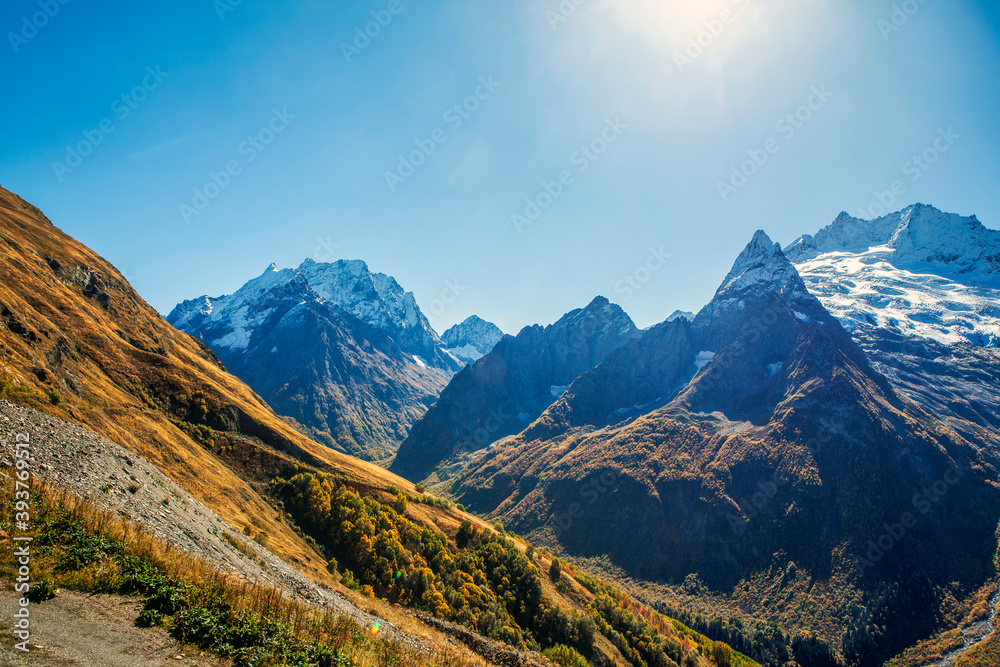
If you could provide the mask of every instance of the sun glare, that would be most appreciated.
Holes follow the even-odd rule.
[[[708,27],[715,22],[720,22],[725,26],[748,8],[751,0],[613,0],[612,5],[624,18],[635,25],[660,34],[668,34],[678,32],[686,33]]]

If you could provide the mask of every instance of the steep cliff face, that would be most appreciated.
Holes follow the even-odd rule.
[[[350,276],[358,283],[365,274],[361,263],[321,272],[314,263],[305,265],[309,270],[278,270],[273,266],[230,296],[212,299],[206,297],[181,304],[167,317],[172,323],[209,344],[230,371],[249,384],[276,411],[309,436],[337,450],[369,460],[385,460],[393,454],[414,421],[422,415],[451,377],[450,371],[433,367],[402,347],[387,331],[399,336],[394,315],[409,313],[413,324],[420,322],[406,300],[384,302],[373,289],[363,299],[353,292],[352,313],[329,299],[336,291],[351,292],[348,288],[330,286],[331,276]],[[327,297],[314,290],[313,285],[320,285]],[[353,313],[365,313],[367,322]],[[398,306],[396,313],[385,304]]]
[[[652,328],[581,377],[527,429],[501,443],[466,467],[451,487],[460,500],[475,511],[490,513],[518,531],[582,556],[606,556],[634,577],[658,581],[679,581],[691,573],[724,592],[791,562],[846,596],[878,596],[883,582],[902,582],[896,606],[881,640],[855,627],[851,647],[885,657],[934,630],[934,613],[949,595],[968,596],[991,578],[1000,505],[994,462],[962,436],[904,397],[870,364],[863,350],[807,289],[786,256],[760,232],[741,255],[714,298],[691,322],[675,321]],[[837,621],[844,630],[856,621],[845,610]],[[924,585],[938,592],[913,603]],[[881,539],[889,548],[869,548]]]
[[[450,354],[465,364],[472,364],[483,356],[489,353],[498,342],[503,338],[504,334],[497,326],[474,315],[451,327],[442,334],[441,340]]]
[[[455,456],[485,448],[500,438],[519,432],[542,413],[578,376],[596,365],[616,349],[639,335],[637,328],[621,308],[599,296],[585,308],[572,311],[552,325],[527,327],[515,337],[508,336],[495,345],[492,351],[454,377],[438,401],[414,426],[401,446],[391,469],[395,472],[414,480],[426,478],[440,464]]]

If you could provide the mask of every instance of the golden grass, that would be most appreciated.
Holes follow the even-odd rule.
[[[212,592],[230,605],[234,611],[256,612],[290,627],[298,638],[304,641],[316,640],[343,652],[360,667],[381,667],[390,664],[400,667],[489,667],[490,663],[466,649],[452,646],[442,635],[414,621],[408,625],[424,630],[417,635],[427,640],[428,652],[417,652],[386,637],[373,637],[369,628],[361,626],[348,617],[336,614],[329,609],[319,609],[289,598],[276,589],[220,571],[210,563],[196,558],[154,537],[140,525],[104,511],[66,490],[36,482],[34,486],[32,512],[37,516],[51,515],[58,507],[66,510],[72,518],[80,521],[86,531],[127,545],[127,553],[149,561],[168,576],[181,582]],[[105,559],[78,571],[60,572],[56,566],[60,554],[49,551],[36,552],[32,560],[32,580],[49,579],[64,588],[86,592],[97,592],[110,590],[121,573],[113,560]],[[15,565],[11,550],[5,550],[0,558],[0,570],[8,580],[12,580]],[[13,500],[14,482],[8,478],[0,486],[0,504],[9,508]]]

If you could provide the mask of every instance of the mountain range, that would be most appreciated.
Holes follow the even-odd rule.
[[[571,311],[550,326],[527,326],[516,336],[505,337],[486,355],[455,376],[437,401],[415,425],[400,446],[390,469],[412,479],[422,479],[430,475],[438,465],[450,465],[454,459],[486,448],[499,439],[519,432],[559,398],[577,376],[596,365],[621,345],[639,335],[639,330],[623,310],[603,297],[598,297],[585,307]]]
[[[100,597],[129,610],[115,614],[116,623],[131,622],[142,608],[157,610],[156,630],[140,619],[129,651],[152,651],[162,663],[167,633],[198,645],[197,663],[235,657],[240,664],[270,664],[279,649],[299,663],[318,654],[321,664],[384,665],[467,665],[547,667],[542,649],[601,666],[634,662],[624,656],[644,656],[663,665],[717,666],[708,654],[735,655],[727,646],[656,614],[611,586],[559,567],[559,560],[381,468],[313,441],[278,417],[255,392],[228,371],[207,345],[169,325],[110,263],[54,226],[36,207],[0,187],[0,417],[10,440],[0,461],[5,497],[14,498],[14,458],[45,474],[32,480],[32,510],[52,507],[17,531],[47,545],[32,551],[32,596],[43,574],[56,602],[31,602],[32,618],[43,614],[50,625],[107,624],[107,603],[93,604],[94,583],[131,597]],[[313,300],[301,315],[315,314],[321,327],[358,323],[318,308],[327,301],[293,277],[272,291],[278,313],[286,292]],[[32,662],[106,664],[78,646],[32,646]],[[608,624],[624,618],[643,625],[643,636],[623,636]],[[30,428],[30,454],[13,456],[13,434]],[[250,349],[270,319],[245,328]],[[267,568],[268,591],[243,576]],[[259,605],[247,616],[239,596],[251,594]],[[123,517],[100,513],[105,498]],[[219,544],[227,550],[217,561],[189,560],[219,553]],[[600,616],[592,616],[590,604],[601,599]],[[128,516],[125,507],[138,505],[149,508]],[[58,442],[65,437],[73,443],[61,454]],[[3,526],[6,536],[16,530],[10,519]],[[45,636],[32,624],[32,639]],[[186,633],[197,625],[198,639]]]
[[[370,271],[364,262],[342,260],[328,264],[307,260],[296,269],[279,270],[273,264],[230,296],[212,297],[204,296],[178,304],[166,318],[172,325],[206,342],[230,371],[245,381],[285,418],[304,433],[340,451],[374,461],[391,457],[415,420],[433,403],[454,372],[475,358],[474,354],[502,335],[494,325],[475,318],[449,330],[449,342],[442,341],[422,313],[411,292],[404,291],[393,277]]]
[[[376,609],[391,613],[379,598],[413,607],[524,649],[568,643],[595,665],[787,665],[918,666],[963,646],[963,634],[989,617],[997,601],[999,358],[997,343],[998,235],[973,217],[954,216],[920,204],[869,222],[842,214],[830,225],[783,248],[762,231],[755,232],[708,304],[696,313],[678,312],[641,331],[621,308],[601,296],[550,325],[526,327],[513,337],[475,316],[437,336],[409,291],[359,261],[311,262],[283,271],[273,265],[231,295],[183,301],[164,322],[105,260],[58,230],[32,205],[0,188],[0,344],[4,365],[0,394],[66,420],[79,422],[148,459],[227,520],[269,534],[274,552],[317,581],[366,583]],[[684,619],[697,633],[650,610],[651,606]],[[548,550],[506,536],[509,529]],[[716,647],[724,640],[750,657]]]
[[[676,582],[693,575],[716,590],[731,591],[793,569],[839,599],[858,599],[831,612],[851,664],[878,664],[935,630],[948,599],[968,599],[991,582],[999,502],[995,456],[999,360],[992,332],[995,233],[975,221],[919,205],[877,221],[856,221],[845,214],[823,232],[791,244],[788,255],[762,232],[755,234],[709,304],[692,318],[678,316],[629,337],[572,382],[521,430],[513,419],[493,431],[483,421],[485,405],[516,405],[531,394],[506,388],[501,402],[486,371],[503,357],[503,345],[452,380],[439,401],[412,429],[392,469],[417,480],[472,428],[488,431],[492,446],[446,469],[453,495],[478,513],[488,514],[529,537],[581,558],[606,558],[633,578]],[[954,295],[949,316],[927,330],[941,285]],[[887,302],[898,311],[881,322]],[[412,445],[420,454],[404,459]],[[804,593],[802,604],[818,602]]]

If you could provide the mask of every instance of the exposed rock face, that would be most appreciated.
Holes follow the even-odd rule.
[[[451,327],[442,334],[441,341],[447,348],[447,352],[465,364],[470,365],[490,352],[503,337],[503,332],[494,324],[473,315],[462,322]]]
[[[622,309],[599,296],[585,308],[572,311],[552,325],[526,327],[516,337],[508,336],[495,345],[492,351],[454,377],[438,401],[414,426],[401,446],[391,470],[411,479],[423,479],[439,465],[454,456],[484,448],[500,438],[519,432],[542,413],[578,376],[596,365],[623,344],[638,337],[640,332]]]
[[[411,351],[424,342],[432,348],[427,357],[433,360],[437,343],[418,333],[424,331],[410,301],[405,295],[396,301],[382,299],[360,261],[321,271],[315,263],[305,263],[306,271],[278,270],[273,266],[230,296],[212,299],[206,297],[180,305],[167,317],[176,326],[207,342],[232,373],[244,380],[276,410],[310,436],[341,451],[374,461],[389,458],[404,437],[410,425],[424,413],[451,376],[449,371],[430,366]],[[344,292],[353,295],[344,302],[368,318],[367,322],[327,298]],[[394,281],[382,281],[385,295],[401,295]],[[408,338],[410,351],[405,351],[387,331]],[[355,292],[335,280],[370,287]],[[325,290],[326,298],[312,288],[314,284]],[[392,318],[399,315],[410,318],[399,323]],[[440,354],[439,363],[454,362]]]
[[[1000,504],[995,463],[972,443],[896,392],[849,334],[806,289],[791,262],[759,231],[739,258],[712,301],[689,324],[682,319],[652,328],[576,380],[529,428],[502,442],[465,468],[452,486],[461,501],[474,510],[489,513],[517,531],[583,556],[605,555],[634,577],[677,581],[692,573],[723,591],[791,560],[824,581],[834,571],[844,574],[835,584],[847,594],[875,595],[890,613],[884,635],[875,639],[861,626],[850,631],[849,650],[884,659],[935,628],[928,611],[943,600],[930,595],[916,601],[924,586],[947,588],[954,577],[963,577],[960,590],[975,590],[990,578]],[[869,546],[904,518],[908,524],[890,549],[869,557]],[[886,602],[876,592],[882,582],[898,582],[901,597]],[[946,487],[946,500],[929,501],[926,495],[935,484]],[[845,614],[839,621],[845,628],[857,620]]]
[[[212,344],[231,348],[242,347],[254,322],[246,320],[239,310],[244,307],[255,308],[254,302],[275,285],[303,279],[320,298],[340,308],[391,337],[406,354],[418,356],[422,362],[433,367],[453,372],[461,365],[444,352],[440,340],[419,308],[412,293],[404,291],[393,277],[378,273],[372,273],[364,262],[357,260],[341,260],[331,263],[319,263],[307,258],[297,269],[278,270],[273,264],[259,277],[250,281],[234,294],[215,298],[204,296],[178,304],[167,319],[179,329],[189,332],[200,329],[206,321],[228,320],[235,336]]]

